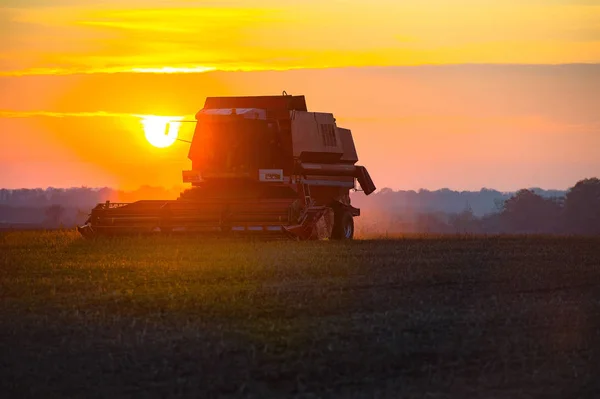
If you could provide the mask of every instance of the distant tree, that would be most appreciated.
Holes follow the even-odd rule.
[[[474,215],[473,210],[469,203],[467,202],[465,209],[461,212],[457,214],[450,217],[449,224],[454,228],[455,232],[460,233],[474,233],[478,232],[479,228],[479,222],[478,218]]]
[[[8,202],[10,195],[11,194],[9,190],[5,189],[0,189],[0,203],[4,204]]]
[[[479,221],[480,227],[480,232],[487,234],[500,234],[504,233],[508,230],[503,222],[502,214],[498,213],[489,213],[481,218]]]
[[[567,193],[565,197],[564,223],[567,231],[571,233],[592,234],[600,234],[600,179],[596,178],[589,178],[577,182]]]
[[[527,189],[522,189],[504,202],[502,213],[503,222],[510,231],[516,233],[553,233],[557,232],[561,211],[560,201],[553,198],[546,198]]]
[[[440,234],[447,233],[451,233],[452,229],[446,220],[446,216],[441,212],[429,212],[427,213],[422,213],[418,214],[415,221],[415,225],[417,232],[422,233],[435,233]]]
[[[495,198],[493,202],[494,202],[494,210],[497,212],[502,212],[504,208],[504,205],[506,200],[501,198]]]

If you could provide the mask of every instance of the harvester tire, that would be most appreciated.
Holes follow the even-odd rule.
[[[334,219],[334,224],[331,238],[337,240],[352,240],[354,236],[354,222],[352,214],[347,210],[342,208],[338,208],[335,212]]]

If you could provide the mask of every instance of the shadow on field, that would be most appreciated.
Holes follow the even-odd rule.
[[[95,396],[290,397],[480,397],[508,398],[531,397],[591,397],[600,387],[597,381],[600,328],[600,239],[537,237],[412,237],[396,240],[360,240],[352,242],[292,242],[161,237],[85,241],[70,233],[50,235],[20,233],[0,239],[1,253],[0,367],[2,372],[1,390],[11,397],[36,396]]]

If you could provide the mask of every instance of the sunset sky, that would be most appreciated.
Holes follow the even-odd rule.
[[[336,113],[339,124],[353,130],[361,163],[367,166],[378,188],[476,190],[486,187],[512,191],[523,187],[566,188],[580,179],[600,175],[600,0],[398,0],[210,1],[108,0],[97,2],[66,0],[1,0],[0,11],[0,171],[0,187],[112,186],[131,189],[144,184],[181,185],[181,170],[189,168],[188,145],[180,142],[162,150],[151,146],[144,137],[140,115],[162,115],[190,119],[203,104],[206,96],[230,95],[305,94],[310,110]],[[192,124],[183,124],[180,137],[190,139]]]

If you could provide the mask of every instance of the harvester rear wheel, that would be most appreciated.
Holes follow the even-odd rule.
[[[348,210],[344,209],[336,209],[334,219],[334,224],[331,238],[338,240],[349,240],[353,239],[354,235],[354,222],[352,214]]]

